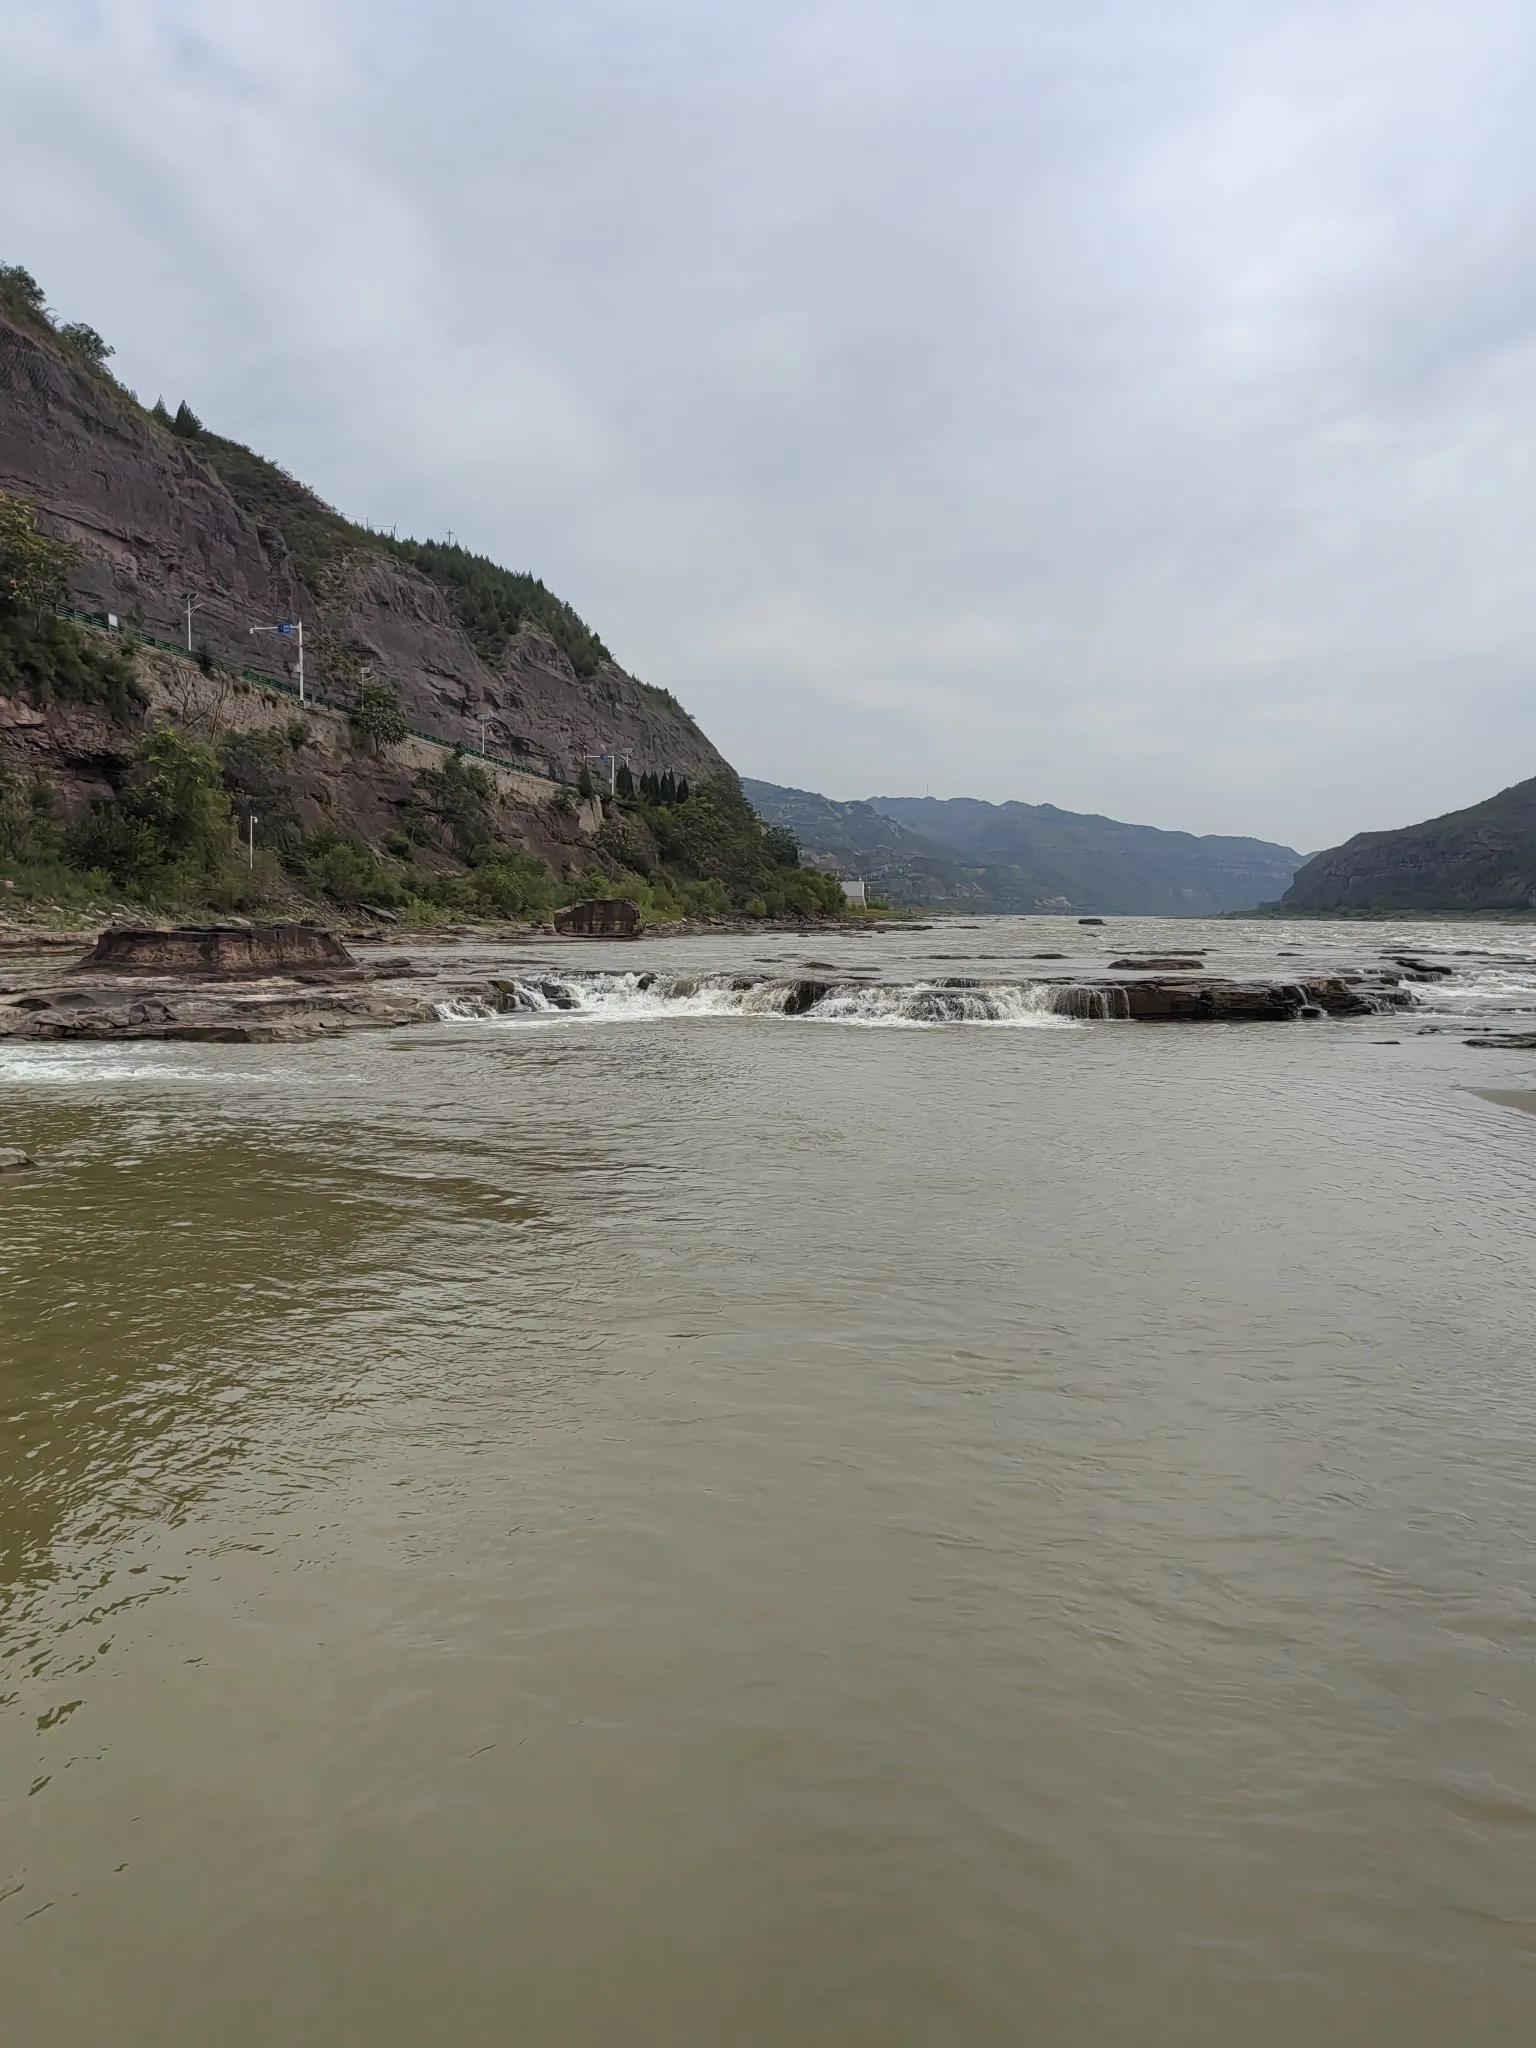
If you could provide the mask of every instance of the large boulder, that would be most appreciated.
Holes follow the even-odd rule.
[[[116,927],[103,931],[94,948],[79,962],[79,969],[136,975],[167,974],[203,979],[231,976],[356,975],[363,971],[342,942],[329,932],[303,923],[246,926],[214,925],[163,929]]]
[[[556,911],[554,921],[557,933],[579,935],[632,937],[638,934],[642,921],[638,906],[625,899],[588,899]]]

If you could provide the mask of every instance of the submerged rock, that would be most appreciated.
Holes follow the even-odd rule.
[[[1413,980],[1440,980],[1452,976],[1455,970],[1440,963],[1426,961],[1410,956],[1391,956],[1395,963],[1403,972],[1403,978]]]
[[[812,1008],[830,992],[833,984],[823,981],[804,979],[796,981],[789,986],[782,1005],[783,1014],[789,1016],[800,1015]]]
[[[1111,971],[1202,971],[1204,964],[1202,957],[1181,955],[1177,956],[1132,956],[1110,961]]]
[[[0,1173],[19,1171],[35,1167],[36,1161],[21,1148],[4,1147],[0,1149]]]

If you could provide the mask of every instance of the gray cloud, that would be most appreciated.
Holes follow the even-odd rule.
[[[1256,831],[1308,847],[1469,801],[1536,769],[1536,593],[1527,538],[1536,527],[1536,148],[1529,140],[1536,20],[1524,4],[1276,0],[953,0],[946,6],[825,0],[569,0],[559,9],[464,0],[430,9],[347,0],[10,0],[0,252],[35,269],[61,310],[107,332],[127,383],[193,406],[373,522],[443,532],[547,577],[640,673],[674,688],[745,771],[830,790],[1021,796],[1195,829]]]

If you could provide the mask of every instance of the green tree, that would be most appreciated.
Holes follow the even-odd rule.
[[[782,825],[765,828],[763,835],[763,844],[766,857],[774,866],[792,870],[798,869],[800,864],[800,847],[792,831]]]
[[[47,321],[48,316],[44,292],[34,277],[23,266],[16,264],[0,265],[0,302],[10,310],[36,320]]]
[[[440,769],[422,770],[417,777],[410,808],[411,823],[419,836],[442,838],[459,857],[472,862],[483,860],[493,844],[492,809],[495,788],[487,771],[466,760],[457,748]]]
[[[123,890],[140,896],[201,894],[221,876],[229,861],[233,827],[229,797],[223,785],[220,760],[214,748],[173,726],[157,728],[140,744],[127,788],[115,804],[99,804],[64,836],[64,857],[77,868],[102,870]]]
[[[123,799],[125,807],[153,828],[173,861],[191,860],[206,871],[217,871],[227,858],[231,834],[231,809],[223,784],[221,760],[213,746],[173,726],[163,726],[148,735],[138,749],[137,771],[131,794]]]
[[[0,858],[26,864],[37,864],[57,859],[62,839],[59,802],[53,787],[39,774],[24,782],[8,775],[0,767]]]
[[[249,731],[232,734],[221,743],[221,765],[223,780],[237,818],[255,814],[261,822],[263,840],[270,845],[284,846],[298,833],[299,813],[289,773],[293,741],[292,728],[299,721],[293,721],[283,730]]]
[[[170,423],[173,432],[184,439],[197,439],[203,434],[203,423],[183,399],[179,404],[177,411]]]
[[[102,368],[115,351],[93,327],[84,322],[72,322],[58,329],[59,336],[72,350],[94,366]]]
[[[478,915],[508,919],[545,921],[552,912],[556,891],[553,875],[543,862],[516,849],[500,845],[464,880],[471,906]]]
[[[632,801],[636,794],[636,786],[632,772],[627,762],[620,762],[617,767],[615,782],[616,794],[621,798]]]
[[[578,614],[531,574],[510,571],[455,544],[378,535],[375,541],[417,568],[445,592],[470,642],[490,665],[499,667],[509,638],[526,625],[536,626],[552,639],[579,676],[591,676],[610,655],[605,645]]]
[[[301,865],[308,877],[339,905],[349,908],[366,903],[388,908],[400,903],[402,893],[398,876],[381,862],[371,848],[361,842],[338,834],[322,834],[309,841],[302,852]]]
[[[355,733],[368,745],[377,750],[400,743],[408,736],[408,725],[395,690],[386,683],[366,680],[358,688],[354,704],[349,714],[349,721]]]
[[[35,508],[24,500],[0,493],[0,611],[40,617],[68,601],[68,572],[80,559],[80,551],[70,543],[55,541],[37,530]]]

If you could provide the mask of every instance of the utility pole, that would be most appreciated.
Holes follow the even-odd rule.
[[[202,600],[197,592],[189,590],[183,594],[182,603],[186,620],[186,645],[188,653],[192,652],[193,645],[192,632],[193,613],[202,608]]]
[[[249,634],[273,633],[280,636],[295,638],[297,647],[297,677],[299,701],[302,705],[306,702],[304,660],[303,625],[301,620],[295,622],[282,622],[270,625],[252,625],[249,629]]]
[[[492,714],[482,709],[477,715],[478,722],[480,727],[480,751],[484,759],[486,755],[486,737],[488,725],[491,721]]]
[[[248,869],[253,872],[254,864],[254,826],[258,820],[253,812],[248,817]]]

